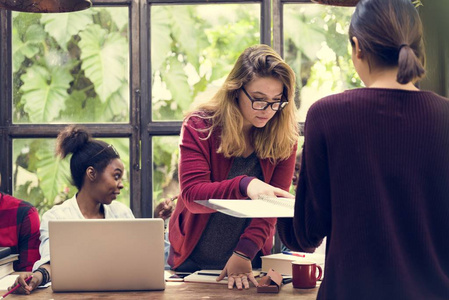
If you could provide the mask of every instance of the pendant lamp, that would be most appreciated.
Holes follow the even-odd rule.
[[[345,6],[349,7],[352,6],[356,6],[359,1],[360,0],[311,0],[312,2],[326,5],[341,6]]]
[[[22,12],[37,13],[58,13],[71,12],[78,11],[90,8],[92,4],[90,0],[0,0],[0,9],[18,11]]]

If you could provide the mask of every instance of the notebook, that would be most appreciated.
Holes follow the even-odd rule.
[[[217,277],[221,274],[222,270],[199,270],[185,277],[184,276],[184,281],[187,282],[211,283],[220,284],[228,284],[228,280],[226,276],[223,280],[222,280],[218,282],[216,280]],[[253,274],[256,278],[260,275],[260,271],[253,270]]]
[[[100,220],[49,220],[49,234],[50,242],[52,289],[57,292],[66,291],[92,291],[161,290],[165,289],[164,270],[164,227],[162,219],[104,219]]]
[[[195,202],[225,214],[239,218],[266,218],[289,217],[294,217],[294,207],[295,199],[275,197],[261,197],[260,199],[250,200],[220,199],[196,200]]]

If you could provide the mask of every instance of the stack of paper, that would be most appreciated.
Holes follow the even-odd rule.
[[[1,278],[14,272],[13,266],[13,262],[16,260],[18,260],[18,254],[11,254],[1,259],[0,260],[0,278]]]
[[[295,200],[290,198],[285,198],[268,197],[260,199],[248,200],[223,199],[196,200],[195,202],[225,214],[240,218],[267,218],[290,217],[294,217],[294,206]]]

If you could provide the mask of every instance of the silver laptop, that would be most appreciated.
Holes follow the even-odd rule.
[[[164,225],[162,219],[104,219],[102,220],[49,220],[49,228],[52,287],[53,291],[91,291],[144,290],[165,290],[164,269]]]

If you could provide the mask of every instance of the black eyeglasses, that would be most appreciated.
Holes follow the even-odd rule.
[[[283,109],[288,103],[288,101],[268,102],[267,101],[255,100],[250,96],[243,86],[242,85],[242,90],[251,102],[252,104],[252,108],[255,110],[264,110],[270,106],[273,111],[279,111]]]

